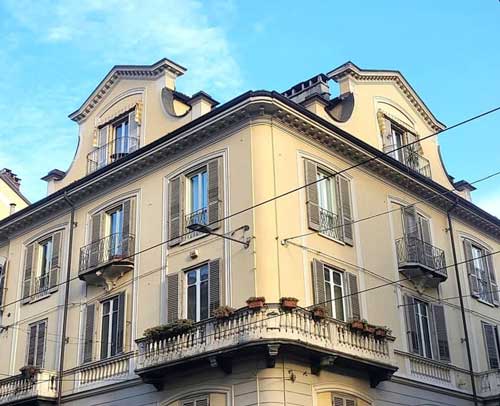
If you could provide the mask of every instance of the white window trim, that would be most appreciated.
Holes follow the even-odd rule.
[[[329,282],[325,280],[325,289],[327,289],[327,284],[331,285],[329,287],[332,300],[331,301],[332,309],[332,313],[331,317],[336,318],[336,301],[334,298],[334,287],[339,285],[333,284],[333,273],[338,273],[341,278],[341,284],[340,286],[342,291],[341,295],[342,297],[342,301],[344,317],[342,321],[346,321],[346,300],[345,273],[335,268],[325,264],[323,268],[328,270],[330,275],[330,280]]]
[[[416,321],[418,330],[417,333],[417,339],[421,337],[421,341],[419,344],[422,348],[422,352],[421,356],[425,358],[434,360],[435,353],[433,355],[432,341],[433,337],[431,327],[432,320],[430,316],[430,312],[432,311],[431,307],[428,302],[420,300],[421,299],[414,298],[415,308]],[[420,313],[419,307],[420,303],[426,307],[426,311],[427,315],[425,316],[427,319],[428,327],[427,329],[429,337],[429,352],[430,352],[429,356],[425,355],[424,336],[424,327],[422,323],[422,317],[419,317]]]
[[[42,323],[45,324],[45,333],[43,346],[44,348],[42,360],[42,365],[34,365],[40,368],[44,368],[46,359],[47,344],[48,326],[48,319],[43,319],[29,324],[28,329],[27,341],[26,346],[26,350],[25,365],[29,365],[28,361],[29,359],[29,347],[31,336],[31,328],[36,325],[37,328],[36,333],[35,345],[34,354],[34,360],[36,364],[36,359],[38,347],[39,328]]]
[[[183,284],[184,288],[182,294],[184,298],[184,305],[183,311],[187,319],[189,315],[188,310],[188,290],[189,286],[194,286],[188,284],[188,276],[187,276],[189,272],[196,271],[196,283],[193,285],[196,286],[196,320],[192,320],[195,322],[203,321],[200,317],[201,305],[201,285],[200,272],[203,267],[207,267],[207,279],[208,291],[207,297],[208,301],[207,306],[208,312],[210,313],[210,304],[209,300],[210,288],[208,262],[195,267],[184,270],[183,278],[185,279]],[[210,314],[207,316],[210,317]]]
[[[119,355],[119,353],[112,355],[111,354],[112,337],[111,333],[112,329],[112,324],[114,320],[112,306],[113,302],[119,300],[119,295],[105,299],[100,302],[100,310],[101,308],[100,317],[100,332],[99,337],[100,337],[98,349],[98,353],[96,358],[101,360],[106,359]],[[102,358],[101,355],[103,341],[104,323],[104,305],[106,302],[110,302],[110,313],[109,311],[110,319],[108,329],[107,357]],[[118,329],[119,313],[119,302],[118,304],[118,309],[116,313],[117,322],[117,327]]]

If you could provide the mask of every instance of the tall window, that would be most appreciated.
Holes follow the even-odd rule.
[[[51,269],[52,255],[53,248],[52,237],[39,243],[39,265],[38,269],[39,287],[39,291],[44,290],[48,288],[49,282],[49,274]]]
[[[101,343],[101,359],[107,358],[123,352],[124,316],[124,293],[118,296],[102,302],[102,320]]]
[[[32,324],[29,327],[28,345],[27,358],[27,365],[40,367],[41,369],[44,365],[45,351],[46,340],[46,336],[47,320],[43,320]]]
[[[498,330],[497,326],[482,322],[483,331],[483,335],[485,344],[486,354],[488,362],[489,369],[496,369],[500,368],[500,362],[499,355],[500,351],[499,343]]]
[[[129,123],[128,118],[113,125],[115,146],[115,150],[116,158],[120,158],[124,154],[129,153]]]
[[[472,245],[472,263],[476,273],[478,281],[479,291],[479,297],[484,300],[490,303],[492,302],[492,293],[490,288],[490,284],[489,277],[483,250],[480,247]]]
[[[120,206],[108,212],[109,225],[110,245],[110,256],[118,256],[122,254],[123,228],[124,221],[123,210],[123,206]]]
[[[391,154],[395,158],[400,161],[403,161],[404,158],[403,153],[404,151],[402,147],[404,144],[404,136],[403,131],[398,128],[399,127],[392,126],[391,131],[391,150],[393,150],[397,149],[397,150],[391,153]]]
[[[327,266],[324,266],[325,289],[327,305],[328,306],[329,314],[335,318],[341,320],[345,320],[344,301],[343,295],[344,289],[343,278],[343,274],[340,272]]]
[[[419,347],[421,350],[421,355],[426,356],[424,357],[432,358],[431,342],[430,323],[431,323],[430,318],[429,307],[427,303],[415,299],[415,308],[417,324],[417,336]]]
[[[186,272],[187,300],[187,315],[189,319],[197,322],[209,317],[209,292],[208,269],[208,265],[204,265],[201,267],[196,269],[190,270]]]
[[[189,177],[189,194],[188,205],[189,203],[188,212],[191,213],[200,213],[200,219],[199,223],[206,223],[206,210],[208,206],[208,174],[206,168],[205,168],[194,174]],[[204,211],[204,215],[202,214]]]
[[[331,176],[331,175],[319,169],[317,174],[318,184],[318,192],[319,204],[320,208],[336,214],[337,212],[337,196],[335,176]]]
[[[188,400],[186,400],[182,401],[182,406],[208,406],[209,404],[208,396],[204,396],[199,398]]]
[[[6,266],[6,258],[1,256],[0,257],[0,315],[1,313],[1,308],[3,304],[4,294],[5,284]],[[1,317],[0,320],[1,322]]]

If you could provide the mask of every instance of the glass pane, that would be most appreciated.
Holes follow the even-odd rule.
[[[327,307],[328,313],[329,315],[334,316],[334,312],[333,311],[334,305],[332,302],[332,295],[331,286],[329,282],[325,282],[325,287],[326,301],[325,306]]]
[[[196,271],[189,271],[187,274],[187,281],[188,285],[191,285],[196,283]]]
[[[199,177],[200,176],[196,175],[191,178],[191,212],[195,212],[195,211],[199,210],[200,206],[199,201]]]
[[[187,307],[188,305],[187,311],[187,315],[188,319],[195,320],[196,320],[196,286],[194,285],[189,287],[188,288],[188,300]]]
[[[110,303],[111,302],[107,301],[103,303],[103,314],[108,314],[110,310]]]
[[[342,294],[342,288],[339,286],[334,286],[335,307],[336,313],[334,317],[340,320],[344,320],[344,310]]]
[[[330,281],[330,270],[326,268],[324,270],[324,275],[325,281]]]
[[[110,341],[111,339],[111,350],[110,355],[112,356],[116,354],[117,352],[117,326],[118,328],[117,318],[116,314],[115,314],[112,319],[111,334]],[[117,303],[117,300],[113,301]]]
[[[333,277],[333,280],[334,284],[339,285],[341,285],[341,276],[338,272],[334,272],[332,273]]]
[[[205,172],[202,172],[202,206],[203,208],[207,208],[208,206],[208,175],[207,171],[203,171]]]
[[[113,312],[119,311],[118,310],[118,299],[113,299],[112,302],[112,306]]]
[[[102,329],[101,345],[104,349],[105,350],[100,353],[105,357],[109,356],[108,350],[109,342],[109,317],[110,316],[107,315],[103,316]],[[104,303],[108,305],[110,304],[108,303]]]
[[[200,269],[200,279],[201,281],[209,279],[208,278],[208,266],[206,265],[201,268]]]
[[[209,317],[208,311],[209,307],[208,300],[208,281],[206,281],[201,283],[200,290],[200,321]]]

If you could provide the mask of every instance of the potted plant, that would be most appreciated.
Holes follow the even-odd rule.
[[[217,319],[226,319],[230,317],[235,313],[235,309],[229,306],[225,305],[219,307],[213,311],[213,316]]]
[[[384,326],[377,326],[375,330],[375,336],[376,338],[383,339],[387,337],[387,336],[391,334],[391,331],[388,327]]]
[[[150,328],[144,331],[144,336],[153,340],[158,340],[165,339],[180,335],[189,332],[193,327],[193,321],[188,319],[180,319],[171,323]]]
[[[246,302],[249,309],[261,309],[265,304],[265,298],[263,297],[249,297]]]
[[[291,310],[296,308],[297,307],[298,299],[293,297],[282,297],[280,300],[280,304],[282,309],[286,311],[287,310]]]
[[[368,335],[374,335],[376,328],[375,326],[367,323],[364,325],[364,329],[363,332]]]
[[[352,331],[355,331],[360,332],[364,331],[365,325],[367,324],[366,320],[354,319],[353,319],[349,322],[349,326]]]
[[[315,305],[311,310],[312,315],[314,320],[320,320],[324,319],[327,315],[328,312],[327,311],[326,307],[322,305]]]
[[[36,366],[30,365],[26,365],[21,368],[20,369],[21,374],[27,379],[33,379],[40,370],[40,368]]]

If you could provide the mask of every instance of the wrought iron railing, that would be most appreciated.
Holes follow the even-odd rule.
[[[406,236],[397,240],[396,239],[396,244],[398,263],[399,266],[411,265],[415,264],[424,266],[435,272],[447,278],[447,272],[444,251],[416,237]]]
[[[47,273],[42,275],[35,278],[32,289],[32,295],[34,299],[44,296],[49,294],[51,288],[57,286],[58,281],[57,279],[59,271],[59,267],[54,267]]]
[[[97,170],[133,152],[139,148],[139,138],[126,136],[124,137],[116,138],[110,142],[91,151],[87,156],[87,172],[88,174]]]
[[[326,235],[330,237],[338,240],[342,240],[343,234],[341,224],[341,218],[336,214],[320,207],[319,211],[320,217],[320,233]]]
[[[187,231],[189,231],[189,227],[196,224],[203,225],[208,225],[208,208],[202,208],[185,216],[185,224]],[[184,239],[189,240],[204,233],[197,231],[193,231],[185,234]]]
[[[105,237],[81,248],[80,253],[80,259],[79,270],[81,274],[88,270],[105,265],[112,261],[125,259],[131,262],[134,262],[135,241],[135,237],[131,234],[116,233]]]
[[[413,145],[409,145],[395,151],[393,150],[398,147],[392,144],[384,147],[384,152],[389,154],[390,156],[406,165],[408,167],[426,177],[431,177],[431,170],[429,160],[428,160],[416,152]]]

